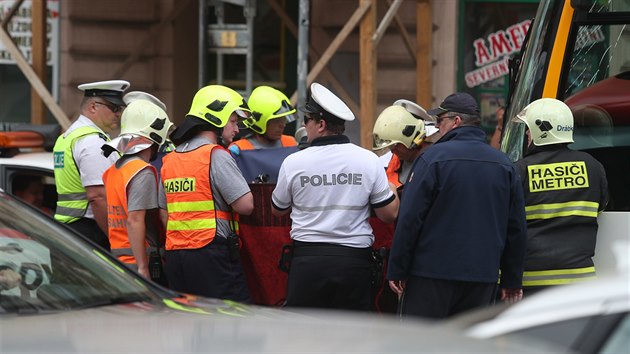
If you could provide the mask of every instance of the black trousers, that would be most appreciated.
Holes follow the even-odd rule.
[[[368,311],[372,309],[372,282],[373,262],[371,256],[371,249],[353,249],[348,247],[325,244],[312,244],[301,242],[294,242],[294,253],[289,272],[286,306],[291,307],[323,308],[334,309],[361,310]],[[326,256],[327,250],[333,251]]]
[[[208,297],[231,300],[250,304],[251,300],[244,272],[239,260],[234,261],[230,259],[227,241],[217,235],[210,244],[198,249],[169,250],[165,252],[165,261],[164,268],[169,287],[174,290],[186,293]]]
[[[83,235],[95,243],[102,247],[108,251],[110,251],[110,245],[109,240],[106,234],[102,231],[98,225],[95,220],[87,218],[82,218],[76,221],[65,225],[77,232]]]
[[[407,280],[406,285],[400,304],[400,313],[403,317],[410,316],[417,316],[438,319],[445,318],[476,308],[487,306],[493,303],[497,289],[497,283],[468,282],[419,277],[411,277]]]

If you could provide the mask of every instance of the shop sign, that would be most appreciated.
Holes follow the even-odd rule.
[[[8,32],[28,62],[32,64],[32,0],[25,0],[13,16],[7,27]],[[47,0],[47,26],[46,30],[47,36],[47,65],[51,65],[56,66],[58,62],[59,44],[59,1],[55,0]],[[0,64],[15,64],[16,62],[4,44],[0,40]],[[0,0],[0,18],[6,18],[16,0]]]
[[[471,88],[475,87],[508,74],[508,62],[510,54],[520,51],[525,37],[530,25],[531,20],[526,20],[490,34],[486,37],[476,39],[473,43],[473,47],[475,54],[475,63],[476,69],[465,74],[466,85]]]

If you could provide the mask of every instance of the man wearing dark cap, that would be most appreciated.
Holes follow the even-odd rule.
[[[526,233],[523,192],[518,171],[506,155],[488,145],[484,131],[480,127],[479,109],[474,98],[466,93],[454,93],[446,98],[439,107],[427,113],[437,116],[437,126],[443,135],[436,143],[417,159],[405,188],[391,251],[387,276],[392,290],[400,295],[400,311],[403,316],[418,316],[434,318],[445,318],[470,309],[491,304],[495,296],[497,280],[500,274],[501,298],[508,302],[518,301],[522,296],[522,278]]]
[[[118,154],[112,154],[106,158],[101,152],[101,146],[110,140],[110,136],[119,130],[121,114],[124,108],[123,93],[131,85],[122,79],[81,84],[77,87],[85,94],[80,106],[80,117],[57,139],[54,149],[54,169],[57,192],[59,197],[55,214],[55,219],[67,225],[108,250],[109,242],[107,236],[107,210],[105,190],[102,179],[103,172],[109,168],[118,158]]]
[[[272,214],[279,216],[290,214],[292,221],[291,237],[293,241],[293,256],[289,272],[286,306],[368,310],[372,308],[372,272],[373,268],[372,247],[374,236],[368,220],[371,208],[382,221],[389,223],[394,222],[399,204],[394,185],[389,184],[384,170],[376,155],[351,143],[344,133],[346,121],[354,121],[354,116],[347,105],[325,87],[313,82],[309,100],[303,109],[306,114],[304,120],[309,147],[288,156],[281,165],[277,184],[272,196]]]

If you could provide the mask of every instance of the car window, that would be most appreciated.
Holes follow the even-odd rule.
[[[620,323],[603,346],[600,352],[603,354],[626,353],[630,350],[630,315],[626,314],[624,319]]]
[[[571,319],[523,329],[500,336],[510,340],[530,338],[537,341],[542,341],[567,350],[573,352],[600,352],[600,348],[604,346],[609,350],[608,353],[616,353],[627,352],[628,344],[630,341],[630,324],[627,313],[625,314],[615,312],[613,313],[596,315]],[[625,348],[622,352],[619,348]],[[625,317],[625,319],[620,319],[620,317]]]
[[[150,290],[150,286],[100,250],[69,231],[63,226],[6,195],[0,194],[0,315],[7,313],[25,313],[73,309],[118,303],[156,300],[157,296]]]
[[[7,177],[8,182],[6,191],[33,206],[50,215],[54,214],[57,199],[57,195],[54,177],[52,171],[45,171],[37,169],[31,169],[18,166],[7,166],[4,172]]]

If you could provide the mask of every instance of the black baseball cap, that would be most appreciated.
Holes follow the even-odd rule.
[[[448,112],[454,112],[473,115],[479,115],[480,113],[476,100],[469,94],[464,92],[458,92],[447,96],[437,108],[432,109],[427,112],[430,115],[438,116],[439,115]]]

